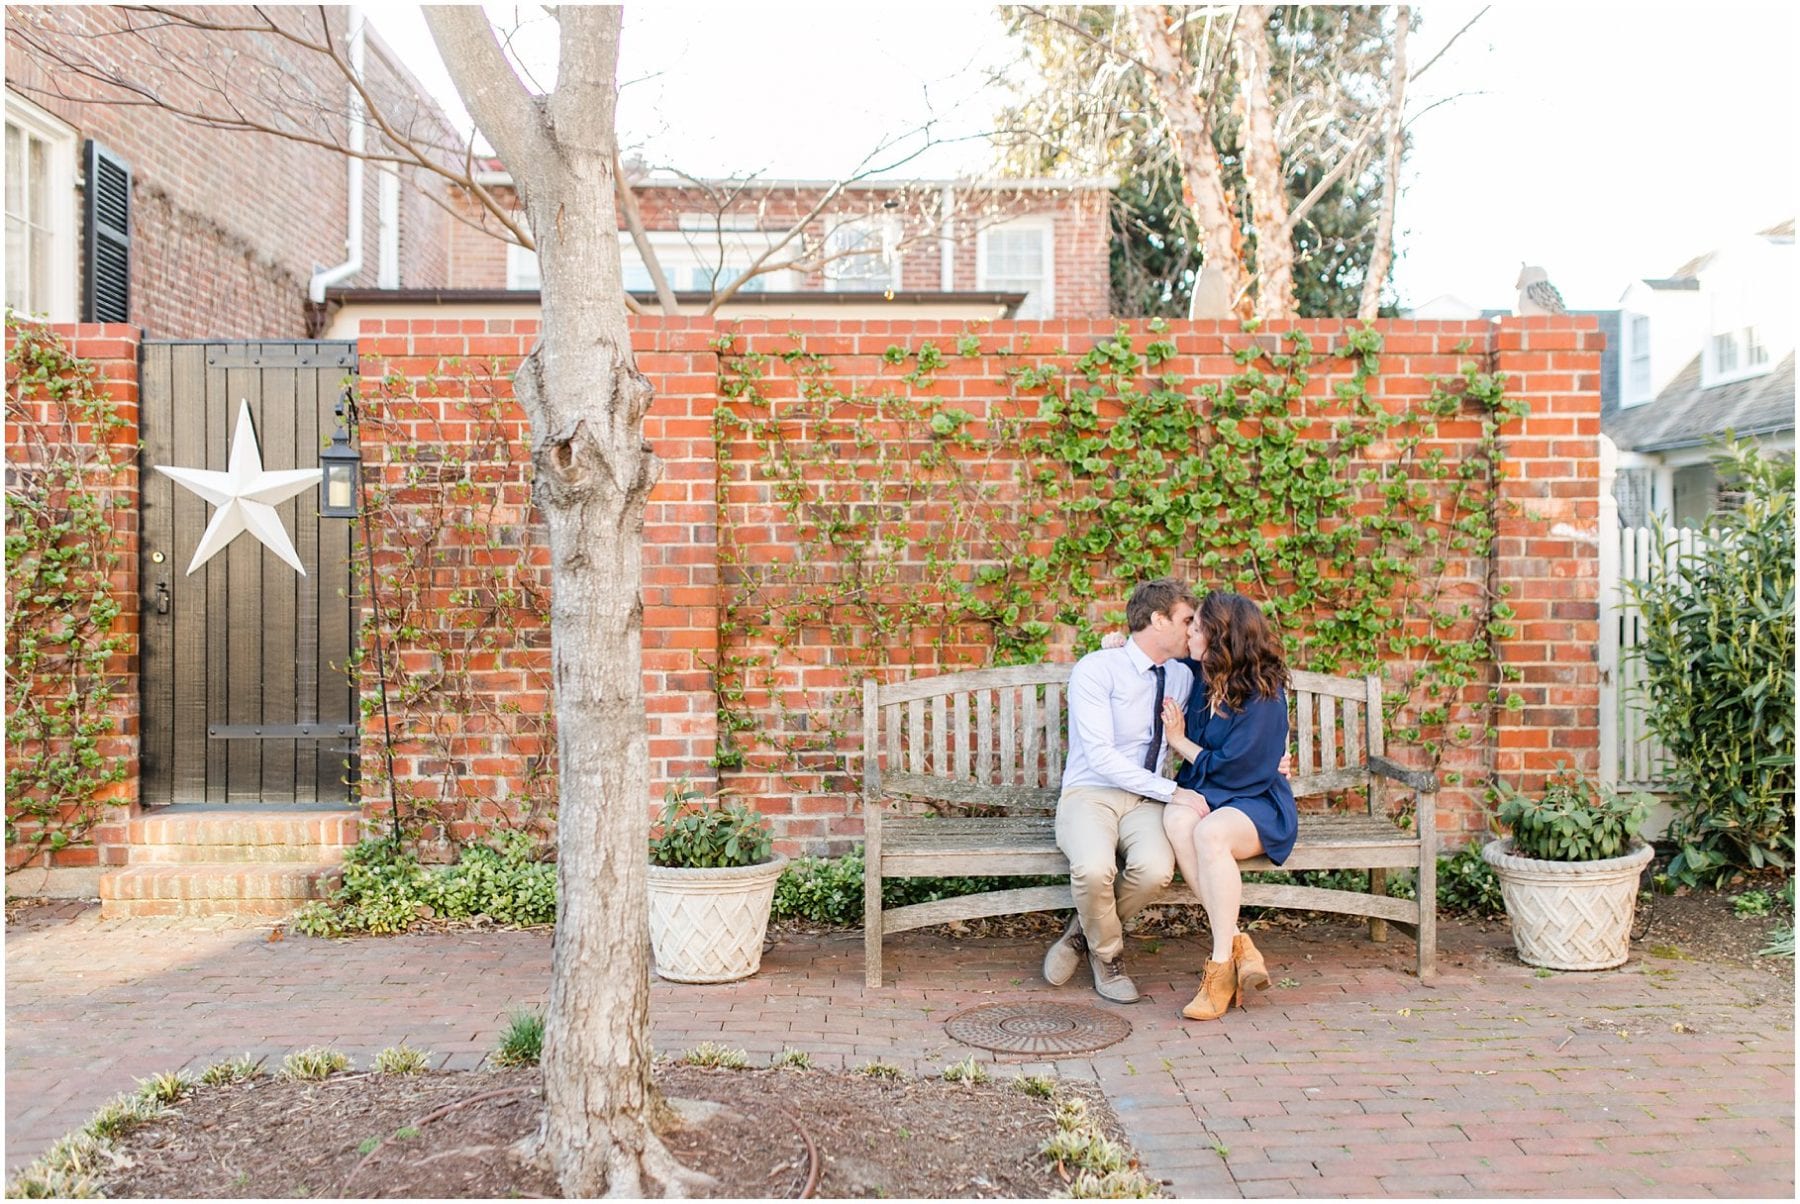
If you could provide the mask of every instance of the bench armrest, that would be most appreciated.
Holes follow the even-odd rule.
[[[1435,774],[1424,770],[1410,769],[1389,758],[1379,755],[1370,755],[1367,762],[1369,771],[1394,780],[1413,789],[1427,793],[1434,793],[1440,788]]]

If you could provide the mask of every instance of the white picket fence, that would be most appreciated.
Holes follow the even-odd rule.
[[[1705,545],[1698,532],[1684,528],[1666,533],[1660,541],[1653,529],[1611,527],[1601,523],[1600,571],[1601,776],[1623,787],[1653,789],[1667,782],[1671,759],[1667,750],[1648,730],[1643,690],[1644,666],[1635,653],[1642,640],[1642,615],[1633,603],[1626,583],[1645,580],[1658,561],[1670,567],[1681,557],[1701,550]]]

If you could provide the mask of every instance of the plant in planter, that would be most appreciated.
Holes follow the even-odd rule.
[[[1566,767],[1551,776],[1540,798],[1533,799],[1501,783],[1498,819],[1513,835],[1487,844],[1482,855],[1496,872],[1520,959],[1528,964],[1563,970],[1606,969],[1626,962],[1640,872],[1653,855],[1651,846],[1635,838],[1655,799],[1644,792],[1622,795],[1605,786],[1598,787]]]
[[[775,887],[788,859],[772,852],[772,837],[765,818],[742,803],[727,804],[692,790],[669,790],[657,832],[649,841],[649,918],[656,973],[663,978],[681,982],[725,982],[748,977],[759,970]]]

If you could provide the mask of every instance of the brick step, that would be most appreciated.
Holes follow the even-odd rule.
[[[361,817],[357,810],[289,810],[259,809],[206,809],[150,813],[128,823],[128,864],[135,866],[205,863],[336,863],[342,861],[343,851],[358,840]]]
[[[336,864],[283,864],[279,866],[236,863],[191,863],[182,865],[148,865],[130,866],[103,874],[99,883],[102,919],[151,916],[276,916],[288,914],[310,900],[326,898],[336,887],[342,872]]]

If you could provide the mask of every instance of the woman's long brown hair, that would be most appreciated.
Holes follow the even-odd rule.
[[[1195,621],[1206,634],[1207,650],[1200,662],[1206,678],[1209,708],[1216,714],[1240,711],[1249,700],[1279,697],[1289,678],[1278,636],[1256,604],[1246,597],[1232,592],[1211,592],[1201,601]]]

